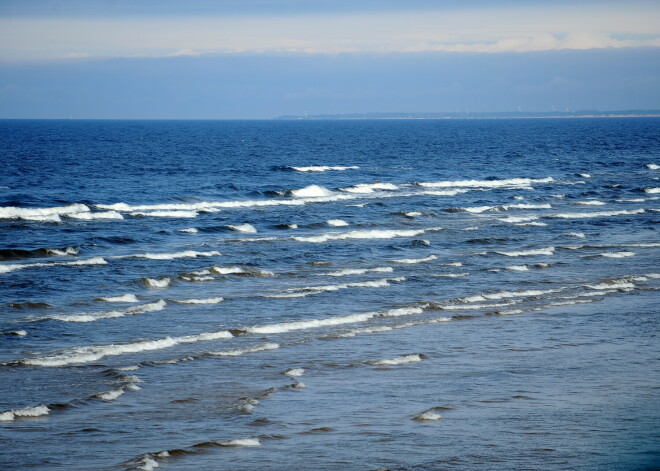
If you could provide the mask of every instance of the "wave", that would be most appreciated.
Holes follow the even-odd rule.
[[[624,215],[629,215],[640,214],[645,212],[645,210],[640,208],[635,210],[625,210],[605,212],[598,212],[576,213],[559,213],[543,216],[549,218],[561,218],[565,219],[580,218],[595,218],[615,216]]]
[[[142,278],[139,280],[145,287],[150,288],[167,288],[171,282],[171,278],[167,277],[158,279]]]
[[[508,266],[504,267],[505,270],[516,271],[528,271],[528,266],[526,265],[519,265],[515,266]]]
[[[422,361],[422,356],[419,354],[412,354],[399,357],[387,359],[372,361],[368,363],[379,366],[393,366],[405,364],[414,363]]]
[[[302,376],[305,372],[306,371],[302,368],[289,368],[282,373],[286,375],[294,377],[298,377]]]
[[[394,268],[390,267],[375,267],[377,268],[354,269],[347,269],[339,270],[334,272],[326,273],[322,273],[318,276],[332,276],[336,277],[363,274],[371,272],[375,272],[379,273],[382,272],[392,272]]]
[[[515,224],[516,223],[528,223],[535,220],[539,219],[539,217],[537,216],[510,216],[512,217],[500,218],[499,221]]]
[[[650,188],[645,188],[642,190],[646,193],[653,194],[660,193],[660,188],[658,187],[654,187]]]
[[[58,256],[73,256],[78,255],[79,250],[75,247],[66,247],[64,248],[40,248],[31,250],[15,249],[0,249],[0,261],[9,260],[19,260],[31,258],[36,258]]]
[[[355,166],[317,166],[297,167],[291,166],[287,168],[295,171],[307,173],[312,172],[340,171],[358,169],[361,167]]]
[[[119,220],[124,219],[122,215],[115,211],[106,211],[104,212],[91,212],[69,213],[65,214],[66,217],[75,219],[84,220],[109,219],[115,220]]]
[[[15,418],[20,417],[37,417],[47,415],[49,414],[50,410],[46,405],[39,405],[39,406],[21,409],[14,409],[5,411],[0,413],[0,421],[6,422],[15,420]]]
[[[191,210],[157,210],[155,211],[144,212],[139,211],[128,213],[133,217],[150,217],[173,218],[194,218],[198,216],[198,212]]]
[[[276,349],[280,348],[280,345],[276,343],[268,343],[264,344],[257,345],[243,349],[219,352],[210,352],[206,355],[210,356],[227,357],[233,357],[240,356],[245,354],[263,351]]]
[[[319,294],[330,291],[336,291],[344,289],[360,287],[366,287],[377,288],[390,286],[390,282],[402,282],[406,280],[404,277],[399,277],[395,278],[386,278],[377,280],[361,282],[348,283],[332,285],[326,285],[286,289],[286,293],[278,294],[262,295],[263,297],[274,298],[296,298]]]
[[[596,255],[597,257],[614,258],[622,258],[631,257],[636,255],[634,252],[630,251],[622,251],[620,252],[609,252],[601,253]]]
[[[599,206],[606,205],[606,203],[601,201],[595,200],[585,200],[587,201],[582,201],[574,202],[570,203],[573,205],[588,206]]]
[[[18,270],[29,268],[40,267],[63,266],[73,266],[96,265],[103,265],[107,264],[107,261],[101,257],[93,257],[93,258],[68,262],[37,263],[31,264],[6,264],[0,265],[0,274],[7,273]]]
[[[224,226],[227,228],[233,231],[244,233],[257,233],[257,229],[252,225],[247,223],[239,225],[230,225]]]
[[[580,238],[584,238],[586,237],[584,233],[572,232],[570,233],[564,234],[568,237]]]
[[[193,227],[188,228],[180,229],[176,232],[189,233],[197,233],[199,232],[197,228]]]
[[[222,254],[218,251],[200,252],[189,250],[185,251],[172,253],[149,253],[125,255],[112,257],[113,258],[141,258],[155,260],[169,260],[181,258],[193,258],[202,257],[219,256]]]
[[[442,416],[433,409],[430,409],[415,415],[412,420],[425,421],[433,421],[442,419]]]
[[[350,224],[349,223],[343,220],[339,219],[331,219],[325,222],[330,226],[339,227],[347,226]]]
[[[318,185],[311,185],[300,189],[290,190],[287,193],[291,196],[301,198],[311,198],[332,196],[333,194],[330,190]]]
[[[210,268],[210,271],[214,273],[223,275],[232,274],[239,276],[256,277],[270,277],[275,276],[273,272],[266,270],[262,270],[250,267],[240,267],[236,266],[228,267],[214,266]]]
[[[198,299],[176,300],[170,300],[173,302],[179,304],[216,304],[221,303],[225,299],[221,297],[217,297],[215,298]]]
[[[510,257],[528,256],[545,255],[553,255],[556,247],[546,247],[548,248],[537,249],[533,249],[522,251],[513,251],[509,252],[505,251],[497,251],[493,253]]]
[[[209,341],[232,338],[232,332],[222,330],[220,331],[176,337],[169,337],[153,340],[145,340],[132,343],[88,346],[81,346],[65,350],[55,354],[39,357],[19,360],[9,364],[14,364],[30,366],[57,367],[73,364],[94,362],[109,356],[116,356],[170,348],[180,344],[195,343],[201,341]]]
[[[75,213],[89,212],[90,208],[83,204],[77,203],[65,206],[44,208],[24,208],[7,206],[9,207],[0,207],[0,219],[28,219],[39,220],[39,218],[55,218],[59,219],[60,215]]]
[[[431,261],[437,259],[437,256],[433,255],[431,255],[423,258],[413,259],[398,259],[388,260],[392,263],[403,264],[417,264],[426,262]]]
[[[540,179],[516,178],[501,180],[473,180],[451,181],[445,181],[425,183],[414,183],[417,185],[423,187],[443,187],[441,188],[454,187],[483,188],[526,188],[535,183],[549,183],[555,180],[551,177]]]
[[[0,331],[0,335],[8,335],[22,337],[27,336],[27,331],[23,330],[16,330],[12,331]]]
[[[86,322],[93,322],[98,320],[122,317],[141,314],[143,313],[150,312],[159,311],[165,308],[166,303],[163,299],[158,301],[138,306],[133,306],[120,310],[81,314],[61,316],[50,316],[37,319],[40,320],[53,320],[65,322],[75,322],[79,323]]]
[[[217,442],[218,445],[226,447],[247,447],[260,446],[261,444],[258,438],[245,438],[241,439],[237,439],[221,442]]]
[[[298,236],[291,238],[296,241],[305,242],[320,243],[335,240],[364,239],[387,239],[399,237],[413,237],[427,232],[440,230],[443,228],[428,228],[430,229],[407,230],[359,230],[341,233],[329,233],[318,236],[306,236],[308,237]]]
[[[120,295],[112,297],[101,297],[94,299],[98,301],[111,302],[140,302],[134,294],[123,294],[125,295]]]
[[[351,193],[372,193],[376,190],[387,190],[392,191],[400,189],[398,186],[393,184],[387,183],[374,183],[372,184],[357,184],[350,187],[343,188],[339,188],[339,190],[344,192]]]

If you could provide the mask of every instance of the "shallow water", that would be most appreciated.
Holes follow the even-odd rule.
[[[1,121],[0,240],[0,436],[2,469],[428,469],[649,469],[659,465],[658,301],[660,240],[657,235],[660,149],[658,119],[556,120],[254,122],[102,121]]]

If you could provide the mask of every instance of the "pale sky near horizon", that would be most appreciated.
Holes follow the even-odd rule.
[[[281,114],[387,111],[430,112],[468,108],[474,111],[504,111],[515,110],[660,108],[660,2],[639,0],[625,2],[598,1],[368,0],[191,0],[186,2],[134,0],[0,0],[0,117],[191,118],[266,118]]]

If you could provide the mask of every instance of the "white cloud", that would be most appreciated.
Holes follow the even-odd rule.
[[[541,6],[511,9],[505,8],[340,14],[330,15],[292,15],[266,16],[99,18],[0,18],[0,60],[79,57],[192,56],[201,54],[288,52],[311,53],[370,52],[409,52],[432,51],[492,53],[539,51],[566,49],[616,48],[645,46],[660,47],[660,6],[612,3],[586,6]]]

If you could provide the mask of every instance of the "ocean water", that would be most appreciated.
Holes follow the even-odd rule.
[[[339,470],[646,470],[660,467],[659,287],[660,119],[627,119],[328,121],[0,121],[0,469],[98,470]]]

